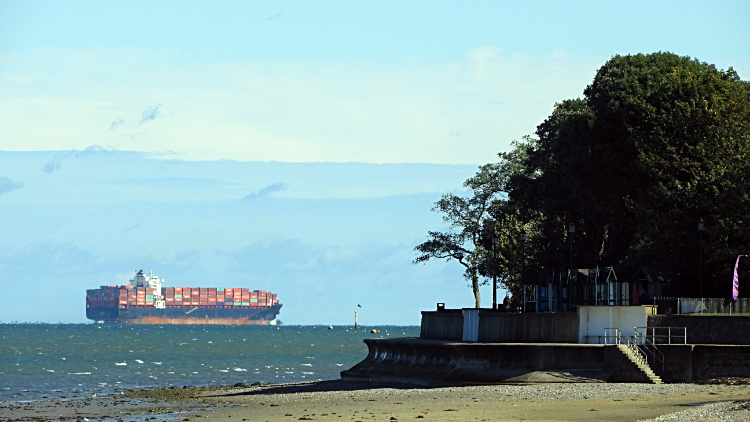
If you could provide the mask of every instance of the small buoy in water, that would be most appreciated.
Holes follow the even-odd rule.
[[[333,329],[333,326],[328,326],[328,329],[331,330]]]
[[[377,330],[373,330],[375,329],[371,330],[371,333],[377,333]]]

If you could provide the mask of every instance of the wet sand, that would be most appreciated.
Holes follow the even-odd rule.
[[[173,389],[131,392],[125,395],[73,401],[53,400],[29,403],[0,402],[0,421],[48,421],[53,420],[142,421],[177,420],[237,422],[242,421],[294,421],[298,420],[361,421],[427,420],[436,421],[495,421],[518,420],[573,421],[621,421],[644,420],[674,414],[674,420],[750,420],[750,389],[747,385],[645,384],[568,384],[502,385],[437,388],[412,387],[400,384],[377,384],[336,380],[299,384],[287,384],[242,388]]]

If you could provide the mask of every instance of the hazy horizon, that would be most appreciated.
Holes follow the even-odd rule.
[[[0,152],[0,164],[7,174],[0,198],[0,218],[9,223],[0,235],[0,267],[6,275],[5,287],[15,293],[0,295],[0,321],[85,322],[85,290],[105,285],[126,284],[138,269],[152,270],[170,286],[240,287],[275,291],[284,305],[279,319],[286,323],[348,324],[358,303],[361,324],[419,324],[419,310],[432,309],[438,301],[455,307],[471,306],[473,296],[463,280],[460,265],[453,263],[410,264],[415,256],[413,248],[425,238],[428,230],[446,228],[440,217],[429,209],[444,192],[461,192],[461,183],[477,170],[473,165],[242,162],[232,161],[179,161],[151,159],[140,153],[110,151],[79,151],[70,153],[30,152]]]

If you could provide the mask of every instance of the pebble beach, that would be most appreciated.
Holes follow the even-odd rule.
[[[435,421],[500,421],[521,420],[558,421],[591,420],[632,421],[639,420],[672,421],[750,421],[750,387],[744,383],[686,384],[564,384],[502,385],[426,388],[397,384],[380,384],[335,380],[327,381],[242,387],[180,388],[134,391],[118,395],[68,401],[50,400],[23,403],[8,401],[0,403],[0,421],[51,421],[56,420],[137,422],[144,421],[294,421],[298,420],[379,421],[430,420]]]

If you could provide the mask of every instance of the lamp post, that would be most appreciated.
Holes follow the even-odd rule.
[[[575,231],[575,224],[571,221],[568,226],[568,231],[570,239],[570,271],[572,271],[573,263],[573,234]]]
[[[522,246],[522,260],[521,273],[522,295],[522,312],[525,312],[525,304],[526,300],[525,297],[526,293],[524,280],[524,276],[523,276],[525,268],[525,250],[526,232],[522,227],[520,234],[520,239]]]
[[[698,222],[699,240],[699,289],[700,297],[703,298],[702,281],[702,234],[704,227],[704,222],[702,218],[699,218]]]
[[[570,263],[568,275],[569,279],[568,280],[568,290],[572,289],[573,283],[573,234],[575,231],[575,224],[571,221],[568,226],[568,231],[570,239]],[[558,303],[562,303],[563,299],[561,296]],[[562,294],[563,289],[561,285],[560,293]],[[570,298],[570,295],[567,296]]]
[[[496,247],[498,240],[497,236],[493,231],[491,239],[492,245],[492,255],[493,259],[492,261],[493,283],[493,309],[497,310],[497,287],[496,254]]]

